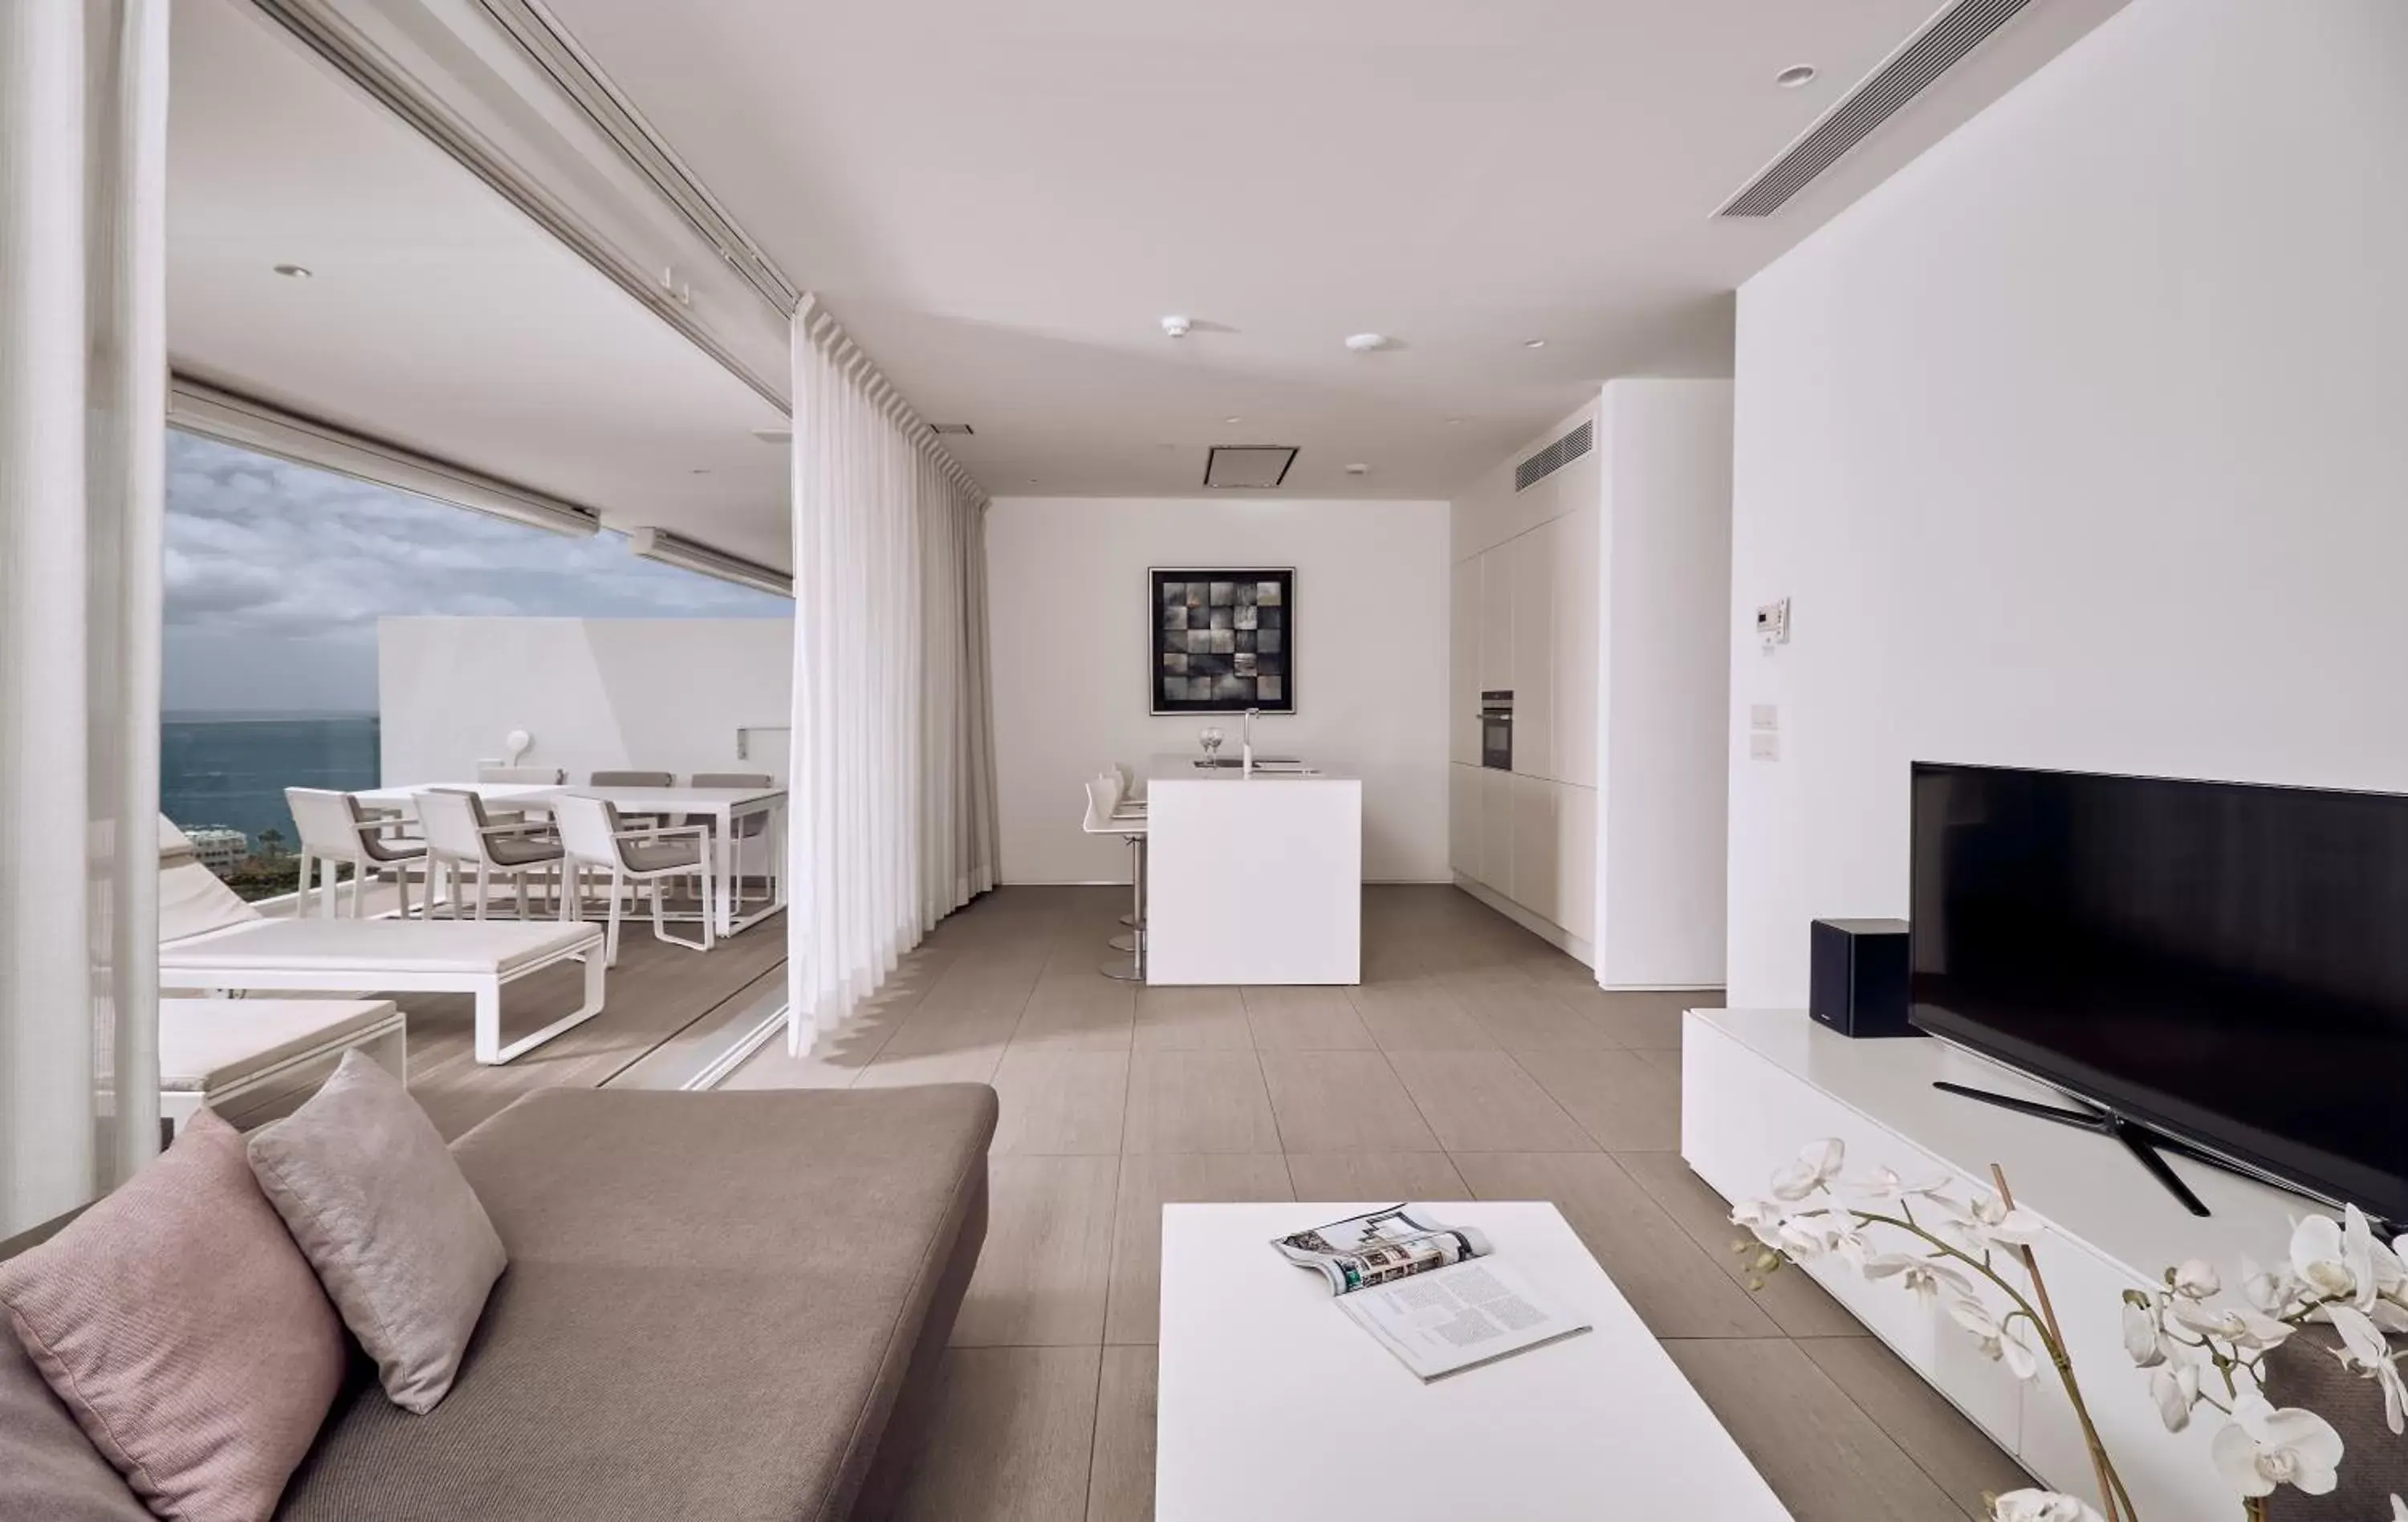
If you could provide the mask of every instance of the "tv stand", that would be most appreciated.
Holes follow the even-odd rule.
[[[2113,1137],[2136,1157],[2145,1170],[2194,1216],[2208,1217],[2213,1212],[2165,1161],[2160,1148],[2214,1166],[2224,1166],[2213,1156],[2137,1123],[2084,1103],[2080,1109],[2058,1107],[1942,1080],[1932,1082],[1935,1089],[2056,1124]]]

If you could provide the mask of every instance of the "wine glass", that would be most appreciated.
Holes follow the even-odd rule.
[[[1223,730],[1217,726],[1205,726],[1199,732],[1198,739],[1205,754],[1208,765],[1217,765],[1217,753],[1225,739]]]

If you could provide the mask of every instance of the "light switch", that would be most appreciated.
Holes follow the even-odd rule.
[[[1761,733],[1776,732],[1781,728],[1778,705],[1769,704],[1755,704],[1750,707],[1750,726],[1752,731]]]
[[[1750,758],[1758,761],[1778,761],[1781,757],[1780,735],[1776,732],[1757,730],[1750,734]]]

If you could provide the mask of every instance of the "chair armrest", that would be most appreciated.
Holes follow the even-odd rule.
[[[622,840],[657,841],[667,837],[689,834],[700,837],[710,832],[710,826],[678,826],[622,831],[616,833],[613,838]]]
[[[494,836],[538,834],[550,834],[553,826],[548,824],[524,823],[490,825],[479,827],[480,835]]]

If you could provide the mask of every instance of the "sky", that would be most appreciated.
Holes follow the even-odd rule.
[[[371,712],[377,710],[376,620],[380,616],[443,614],[621,617],[791,617],[794,605],[785,599],[635,557],[618,533],[573,538],[173,431],[167,440],[164,705],[172,712]]]

